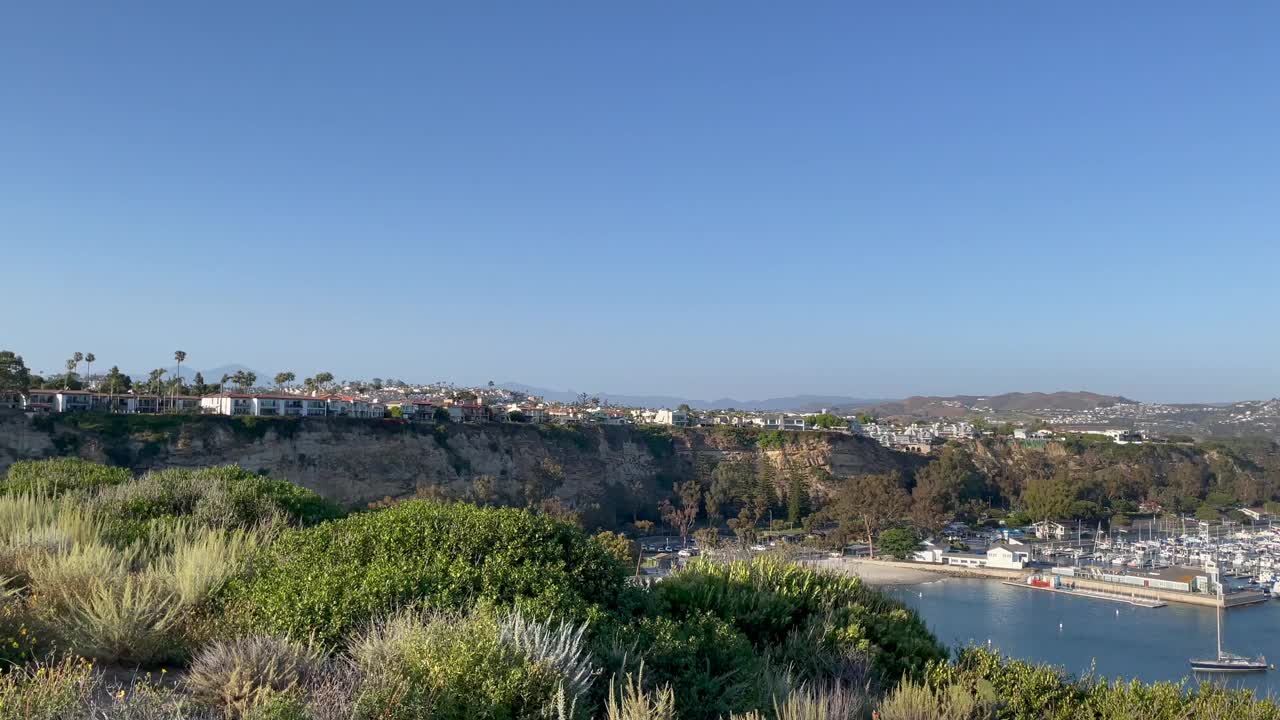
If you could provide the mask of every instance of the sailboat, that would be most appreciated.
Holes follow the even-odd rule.
[[[1220,601],[1216,610],[1217,628],[1217,654],[1216,659],[1190,659],[1190,665],[1194,671],[1207,672],[1250,672],[1265,671],[1269,668],[1265,657],[1261,655],[1255,658],[1251,658],[1223,651],[1222,645],[1222,616],[1224,603],[1222,587],[1219,582],[1218,592]]]

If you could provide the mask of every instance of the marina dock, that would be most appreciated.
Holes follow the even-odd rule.
[[[1129,586],[1077,576],[1069,578],[1074,593],[1081,597],[1094,597],[1080,592],[1088,591],[1102,595],[1118,595],[1127,597],[1140,592],[1139,597],[1165,603],[1232,608],[1265,602],[1270,598],[1267,593],[1257,590],[1245,590],[1229,593],[1220,600],[1216,595],[1200,592],[1186,592],[1137,586]],[[903,568],[909,568],[933,573],[963,577],[993,579],[1018,584],[1026,583],[1027,571],[977,567],[961,567],[919,562],[884,560],[872,560],[863,558],[860,562]],[[1109,599],[1113,598],[1095,597],[1094,599]]]
[[[1167,603],[1157,599],[1104,591],[1084,589],[1071,589],[1067,588],[1033,585],[1023,582],[1006,581],[1002,581],[1003,585],[1019,587],[1031,590],[1043,591],[1078,597],[1122,603],[1145,608],[1158,608],[1165,607]]]

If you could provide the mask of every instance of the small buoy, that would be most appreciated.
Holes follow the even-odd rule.
[[[1060,622],[1059,627],[1060,630],[1063,629],[1063,624],[1061,623]]]
[[[1115,612],[1116,615],[1119,616],[1119,611],[1118,608]]]
[[[918,597],[922,598],[924,593],[920,592],[918,593]]]

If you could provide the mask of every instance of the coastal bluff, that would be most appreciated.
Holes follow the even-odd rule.
[[[923,457],[890,450],[869,439],[848,434],[812,432],[768,433],[736,428],[674,428],[646,426],[487,424],[414,424],[393,420],[334,418],[246,418],[200,415],[114,415],[80,414],[37,415],[0,410],[0,474],[14,461],[71,455],[142,472],[153,469],[231,464],[302,485],[336,502],[355,508],[388,498],[443,497],[521,504],[534,487],[582,514],[584,522],[607,527],[636,516],[656,517],[657,503],[671,493],[673,483],[698,477],[706,468],[727,460],[744,460],[800,475],[816,497],[830,495],[834,481],[854,475],[899,470],[908,473],[925,462]]]

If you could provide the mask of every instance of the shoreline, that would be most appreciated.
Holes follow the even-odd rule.
[[[908,567],[901,564],[865,559],[835,558],[827,558],[813,562],[817,568],[857,577],[869,585],[910,585],[926,583],[937,579],[939,575],[947,574],[924,568]]]

